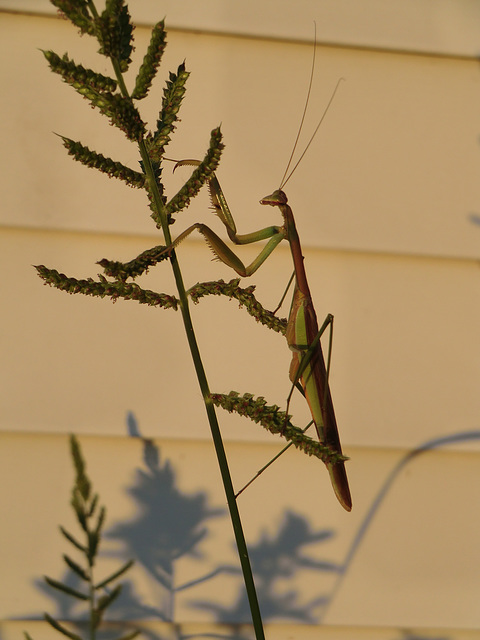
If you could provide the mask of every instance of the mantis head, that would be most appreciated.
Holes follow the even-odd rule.
[[[287,204],[288,200],[286,194],[282,190],[278,189],[271,194],[265,197],[260,200],[260,204],[265,205],[275,206],[279,206]]]

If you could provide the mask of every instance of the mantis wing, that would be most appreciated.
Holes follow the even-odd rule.
[[[302,366],[302,359],[307,356],[309,359],[300,376],[300,380],[315,424],[320,442],[329,446],[341,454],[342,452],[330,390],[328,384],[325,363],[319,339],[315,346],[311,347],[318,333],[318,325],[315,311],[311,298],[303,293],[296,286],[293,298],[286,334],[287,341],[292,354],[289,376],[294,385],[298,380],[298,374]],[[353,507],[344,462],[326,464],[336,496],[343,507],[348,511]],[[311,354],[306,355],[310,348],[314,349]]]

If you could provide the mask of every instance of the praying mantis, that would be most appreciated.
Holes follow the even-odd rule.
[[[320,442],[329,446],[338,453],[342,452],[333,404],[328,382],[328,374],[319,338],[334,316],[328,316],[320,331],[307,279],[301,245],[292,210],[283,189],[305,154],[318,130],[335,95],[339,81],[308,144],[290,174],[286,177],[299,137],[308,103],[314,67],[313,62],[309,89],[302,119],[292,153],[279,188],[260,200],[260,204],[279,208],[283,218],[282,226],[269,226],[252,233],[238,234],[235,222],[217,178],[215,175],[207,182],[213,209],[225,227],[230,240],[238,246],[264,240],[268,241],[254,260],[247,267],[221,238],[205,224],[197,223],[190,226],[175,239],[169,250],[173,250],[183,240],[195,230],[202,234],[215,257],[231,268],[242,277],[252,276],[279,244],[285,239],[289,244],[293,261],[295,286],[286,331],[287,344],[292,353],[289,375],[293,388],[300,385],[309,406]],[[335,494],[344,509],[350,512],[352,503],[344,461],[326,464]],[[200,164],[195,160],[180,160],[175,166]]]

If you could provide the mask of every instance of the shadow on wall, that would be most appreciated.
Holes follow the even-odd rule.
[[[143,598],[136,593],[134,583],[127,580],[121,595],[111,608],[111,618],[117,621],[140,621],[147,619],[168,622],[174,621],[175,598],[178,593],[221,576],[229,576],[239,586],[229,606],[206,600],[192,600],[190,606],[211,613],[214,621],[226,625],[232,634],[217,636],[235,640],[246,640],[240,625],[250,623],[250,612],[238,565],[219,565],[208,574],[196,577],[184,585],[176,585],[175,562],[185,556],[205,558],[201,545],[208,535],[208,520],[226,516],[226,509],[210,508],[206,492],[188,494],[179,490],[175,473],[169,461],[161,461],[160,450],[151,440],[143,439],[143,467],[136,470],[136,477],[128,492],[138,507],[137,514],[133,519],[113,525],[104,535],[122,543],[122,550],[112,555],[133,558],[155,587],[153,598],[154,606],[145,605]],[[318,624],[333,600],[365,535],[399,473],[418,455],[450,444],[480,439],[480,431],[469,431],[431,440],[403,457],[389,474],[360,525],[342,566],[311,557],[304,551],[307,545],[330,540],[336,534],[330,529],[313,531],[305,518],[290,511],[286,513],[281,528],[271,537],[264,535],[256,543],[248,545],[264,622],[287,620],[307,624]],[[301,569],[337,575],[332,591],[301,605],[301,594],[293,590],[285,592],[284,585]],[[71,600],[52,590],[39,579],[36,586],[56,602],[55,618],[66,620],[80,620]],[[450,640],[446,638],[420,635],[408,630],[401,630],[401,640]],[[131,413],[128,418],[128,428],[130,436],[142,438],[135,419]],[[78,585],[78,579],[72,572],[61,579],[75,589]],[[162,640],[151,629],[143,628],[136,622],[136,627],[152,640]],[[175,639],[184,639],[180,627],[174,627]],[[108,640],[108,631],[101,639]]]
[[[176,596],[202,583],[206,583],[219,577],[233,579],[235,585],[231,604],[226,606],[214,600],[193,600],[188,604],[193,608],[209,612],[215,622],[222,624],[232,632],[222,636],[232,640],[244,640],[251,635],[244,635],[239,626],[250,623],[251,616],[238,563],[217,566],[206,575],[196,576],[186,584],[178,585],[175,562],[186,556],[206,558],[201,544],[209,535],[208,523],[213,518],[226,517],[226,509],[212,508],[204,491],[187,494],[179,489],[176,474],[169,460],[162,460],[159,448],[151,440],[143,439],[143,465],[137,468],[134,480],[127,492],[133,499],[137,508],[133,518],[115,524],[106,530],[105,537],[122,543],[119,552],[110,552],[109,557],[134,558],[137,572],[140,567],[155,591],[147,598],[154,606],[145,604],[145,598],[139,595],[132,580],[124,579],[122,593],[109,609],[109,619],[115,622],[134,620],[136,627],[153,640],[161,640],[151,629],[142,628],[141,620],[170,622],[174,620]],[[326,594],[304,604],[299,592],[290,589],[285,595],[285,580],[292,579],[299,570],[334,573],[340,572],[342,568],[328,561],[320,561],[304,550],[307,545],[330,540],[334,534],[333,530],[313,531],[305,517],[287,511],[282,524],[272,537],[264,535],[255,543],[248,545],[264,622],[280,619],[312,624],[318,622],[319,614],[328,601]],[[81,628],[86,614],[81,615],[82,603],[78,606],[69,598],[51,588],[39,579],[35,585],[55,603],[55,611],[48,611],[58,620],[79,621],[77,628]],[[80,586],[80,579],[72,572],[66,572],[60,580],[75,590]],[[127,420],[129,436],[142,438],[135,417],[131,413]],[[102,640],[118,636],[118,631],[113,628],[100,636]],[[184,637],[178,629],[178,638]]]
[[[330,530],[312,532],[306,519],[291,512],[286,512],[283,524],[275,537],[270,538],[265,536],[256,544],[250,545],[249,553],[256,581],[257,591],[264,622],[283,619],[312,624],[319,621],[315,611],[327,603],[328,598],[323,596],[303,605],[298,604],[300,594],[294,591],[282,595],[278,585],[293,577],[298,570],[305,569],[324,572],[338,572],[341,568],[332,563],[319,561],[306,555],[303,548],[307,545],[328,540],[335,534]],[[194,601],[192,605],[212,612],[216,621],[227,624],[250,620],[250,615],[245,590],[242,584],[235,602],[231,607],[224,607],[205,601]]]
[[[468,216],[469,221],[475,224],[480,225],[480,215],[475,213],[470,213]]]
[[[208,534],[207,521],[212,518],[226,515],[226,510],[209,508],[206,493],[190,495],[180,492],[176,486],[175,475],[168,461],[161,463],[159,449],[149,440],[144,440],[144,470],[137,470],[136,483],[127,490],[140,507],[138,515],[132,522],[117,524],[108,531],[107,536],[122,542],[128,557],[132,557],[157,582],[163,593],[163,604],[156,613],[156,617],[166,621],[173,620],[175,594],[219,577],[231,576],[238,584],[238,592],[233,603],[228,608],[213,601],[191,601],[192,607],[211,612],[214,620],[227,625],[249,623],[251,619],[239,565],[220,565],[206,575],[198,576],[185,584],[175,586],[175,561],[187,554],[202,557],[201,542]],[[326,540],[335,534],[330,530],[313,532],[304,517],[289,512],[274,538],[262,537],[258,543],[248,546],[264,621],[282,618],[307,623],[318,622],[317,608],[325,604],[326,598],[322,597],[304,605],[298,604],[299,594],[291,591],[285,596],[280,595],[281,590],[276,588],[280,582],[292,577],[300,569],[319,571],[338,572],[341,568],[328,562],[320,562],[305,555],[304,546]],[[134,437],[141,437],[135,418],[131,413],[128,417],[128,433]],[[136,614],[142,613],[136,602]],[[135,603],[131,600],[130,607]]]
[[[152,441],[143,439],[143,457],[144,469],[137,469],[135,482],[127,491],[139,509],[136,517],[127,522],[121,522],[109,528],[105,537],[121,541],[123,547],[122,556],[132,557],[158,587],[154,596],[154,601],[160,604],[155,609],[145,608],[133,593],[133,586],[127,603],[124,598],[119,607],[122,618],[152,616],[163,621],[172,621],[174,617],[175,580],[175,562],[184,556],[202,557],[201,542],[208,534],[207,524],[210,519],[225,515],[225,509],[213,509],[209,507],[207,493],[197,492],[190,495],[180,491],[176,485],[175,473],[168,460],[161,462],[159,450]],[[128,419],[130,435],[140,437],[134,417],[130,415]]]

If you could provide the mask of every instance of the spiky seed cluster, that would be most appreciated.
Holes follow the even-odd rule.
[[[223,394],[211,394],[210,396],[214,404],[230,412],[235,412],[242,416],[246,417],[259,424],[272,433],[281,435],[299,449],[308,455],[316,457],[327,463],[334,463],[349,459],[329,447],[305,435],[301,429],[292,425],[284,412],[279,410],[278,405],[267,405],[266,400],[262,397],[255,398],[252,394],[246,393],[242,396],[234,390],[227,395]]]
[[[66,56],[62,58],[52,51],[43,51],[45,56],[49,63],[51,70],[58,74],[79,93],[91,102],[92,106],[97,107],[105,115],[110,118],[112,124],[121,129],[131,141],[138,141],[145,135],[146,129],[138,111],[134,106],[130,99],[116,93],[112,93],[107,87],[117,86],[115,81],[75,63]]]
[[[85,68],[81,65],[76,63],[65,54],[61,57],[51,50],[42,52],[47,60],[52,71],[62,76],[63,80],[77,90],[79,93],[84,94],[88,97],[88,89],[97,92],[103,92],[101,91],[114,92],[117,88],[117,82],[112,78]]]
[[[126,7],[124,0],[106,0],[105,9],[99,17],[92,9],[89,5],[88,0],[51,0],[52,4],[58,8],[62,14],[80,29],[81,33],[86,33],[97,38],[100,45],[99,53],[116,61],[121,71],[126,72],[131,61],[130,57],[133,50],[132,40],[133,28],[127,5]]]
[[[105,56],[117,61],[122,72],[125,73],[128,69],[131,59],[130,57],[133,50],[132,41],[133,28],[128,9],[123,0],[107,0],[106,7],[104,11],[96,22],[96,34],[100,44],[99,52]]]
[[[60,136],[68,153],[76,160],[89,167],[95,168],[111,177],[114,177],[122,180],[131,187],[143,188],[145,184],[145,176],[144,174],[131,169],[123,164],[94,151],[77,141],[72,140],[64,136]]]
[[[209,148],[204,159],[195,169],[190,177],[184,185],[166,205],[166,209],[169,214],[172,214],[187,207],[191,199],[196,196],[202,186],[212,178],[216,169],[217,169],[224,146],[222,142],[222,136],[220,128],[216,128],[211,133],[210,143]]]
[[[132,93],[132,98],[139,100],[145,98],[155,76],[166,46],[166,34],[164,20],[158,23],[153,28],[149,45],[145,56],[137,76],[135,87]]]
[[[224,296],[238,300],[240,307],[244,307],[251,316],[261,323],[279,333],[285,336],[287,320],[279,318],[262,306],[254,296],[255,285],[252,285],[246,288],[239,287],[240,278],[230,280],[227,284],[222,280],[199,283],[189,289],[188,294],[196,305],[202,297],[209,295]]]
[[[88,4],[88,0],[51,0],[52,4],[59,9],[60,12],[76,26],[78,27],[81,33],[85,33],[93,36],[95,32],[95,27],[94,22],[89,12]]]
[[[91,98],[88,96],[93,106],[98,107],[103,114],[110,118],[111,124],[123,131],[129,140],[136,142],[140,141],[144,136],[146,132],[146,128],[145,124],[142,120],[138,111],[133,104],[130,99],[118,94],[103,93]]]
[[[168,258],[168,253],[165,252],[166,247],[163,245],[159,245],[141,253],[141,254],[132,260],[126,263],[105,259],[100,260],[98,263],[103,268],[106,275],[124,281],[129,278],[136,278],[148,271],[149,268],[155,265],[159,262]]]
[[[184,63],[178,66],[177,74],[170,72],[169,79],[166,84],[162,101],[162,106],[157,123],[157,128],[155,132],[148,142],[149,152],[150,158],[155,161],[160,161],[164,153],[164,149],[170,140],[170,136],[174,129],[177,118],[177,114],[180,108],[185,92],[185,85],[190,73],[186,71]]]
[[[49,285],[72,294],[79,293],[86,295],[103,298],[108,297],[114,301],[120,298],[127,300],[133,300],[145,305],[177,309],[178,301],[175,297],[164,294],[157,293],[140,287],[134,283],[128,283],[121,281],[110,281],[100,274],[98,282],[92,279],[77,279],[72,277],[68,277],[54,269],[49,269],[43,265],[35,266],[40,277]]]

